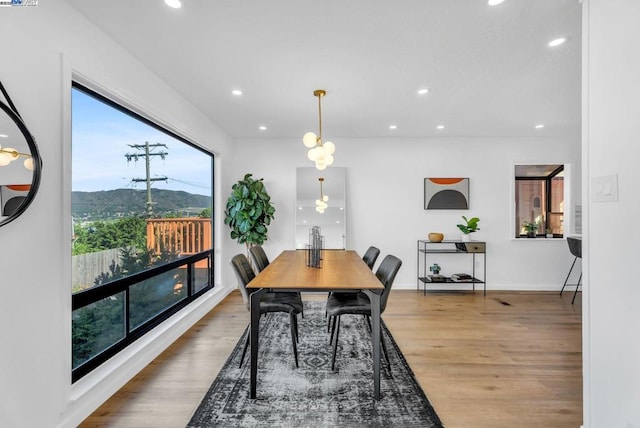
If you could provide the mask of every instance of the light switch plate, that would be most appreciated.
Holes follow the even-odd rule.
[[[617,174],[613,175],[603,176],[597,177],[593,177],[591,181],[591,196],[592,202],[613,202],[618,200],[618,183]]]

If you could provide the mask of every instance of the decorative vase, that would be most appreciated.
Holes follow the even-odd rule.
[[[429,241],[432,242],[436,242],[434,243],[440,242],[444,239],[444,235],[441,233],[429,233],[428,236]]]
[[[461,241],[466,242],[472,241],[471,240],[470,234],[462,234],[461,237]]]

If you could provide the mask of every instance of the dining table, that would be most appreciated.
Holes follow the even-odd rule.
[[[260,310],[260,300],[265,292],[327,292],[334,293],[363,291],[369,298],[371,303],[373,392],[376,400],[380,400],[380,346],[381,342],[380,315],[380,295],[384,287],[372,271],[354,250],[322,250],[320,267],[308,266],[308,250],[286,250],[281,253],[247,285],[250,296],[250,398],[256,399]]]

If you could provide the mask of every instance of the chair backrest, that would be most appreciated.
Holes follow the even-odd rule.
[[[393,255],[387,255],[383,260],[377,270],[375,275],[385,287],[380,297],[381,313],[384,312],[391,289],[392,285],[399,270],[402,264],[402,261]]]
[[[370,269],[373,269],[373,267],[380,253],[380,251],[378,248],[374,246],[370,246],[362,257],[364,262],[365,262]]]
[[[7,200],[4,206],[2,216],[11,216],[15,214],[18,210],[26,198],[25,196],[16,196]]]
[[[568,236],[567,239],[568,244],[571,254],[575,256],[576,257],[581,258],[581,239],[579,238]]]
[[[269,260],[262,246],[256,245],[258,246],[253,246],[248,249],[252,258],[253,259],[258,270],[259,273],[270,264]]]
[[[239,283],[238,287],[242,295],[245,304],[248,310],[249,308],[249,295],[248,291],[246,287],[251,280],[255,278],[255,274],[248,261],[244,254],[238,254],[231,259],[231,264],[233,268]]]

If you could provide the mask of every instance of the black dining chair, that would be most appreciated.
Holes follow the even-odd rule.
[[[380,251],[377,247],[373,246],[370,246],[362,257],[364,262],[366,263],[369,268],[369,269],[373,270],[373,268],[378,257],[380,253]]]
[[[270,263],[269,259],[264,250],[262,246],[258,245],[254,245],[249,248],[249,252],[251,257],[252,258],[257,269],[258,273],[262,272]],[[301,300],[301,293],[297,292],[281,292],[280,295],[297,295]],[[301,315],[304,319],[304,311],[302,310]]]
[[[332,370],[334,369],[339,337],[340,325],[342,315],[363,315],[367,317],[371,317],[371,304],[368,297],[363,293],[358,293],[354,295],[342,296],[338,293],[333,293],[329,298],[326,305],[326,311],[329,316],[335,318],[331,330],[331,341],[333,345]],[[385,310],[393,282],[402,264],[400,259],[392,255],[387,255],[383,260],[377,270],[375,275],[384,286],[380,299],[380,315]],[[380,336],[383,353],[388,364],[389,362],[388,354],[383,338],[381,325],[381,332]]]
[[[380,253],[380,249],[374,246],[370,246],[366,251],[362,258],[369,268],[369,269],[373,269],[373,267]],[[328,320],[327,330],[329,331],[331,328],[333,318],[329,317]],[[342,293],[340,297],[345,297],[357,294],[353,293],[346,294]],[[360,292],[361,296],[368,299],[364,293]],[[333,294],[329,293],[328,298]],[[327,316],[326,312],[324,316]]]
[[[249,248],[249,252],[253,260],[259,273],[263,270],[268,266],[270,262],[262,246],[258,245],[254,245]]]
[[[559,295],[562,295],[564,288],[568,285],[567,283],[574,267],[578,258],[582,259],[581,258],[581,238],[574,237],[568,236],[567,241],[569,248],[570,252],[574,257],[574,259],[568,274],[565,280],[562,288]],[[581,271],[576,287],[572,300],[572,304],[574,303],[577,293],[581,283],[582,271]]]
[[[297,314],[302,312],[303,303],[299,296],[294,293],[265,293],[260,300],[260,314],[275,313],[289,313],[292,344],[296,367],[298,367],[297,342],[298,338]],[[249,299],[249,291],[246,287],[252,279],[255,278],[255,274],[244,254],[238,254],[231,259],[231,263],[239,282],[238,286],[242,295],[246,308],[250,310]],[[240,362],[241,367],[249,344],[250,332],[247,335]]]

